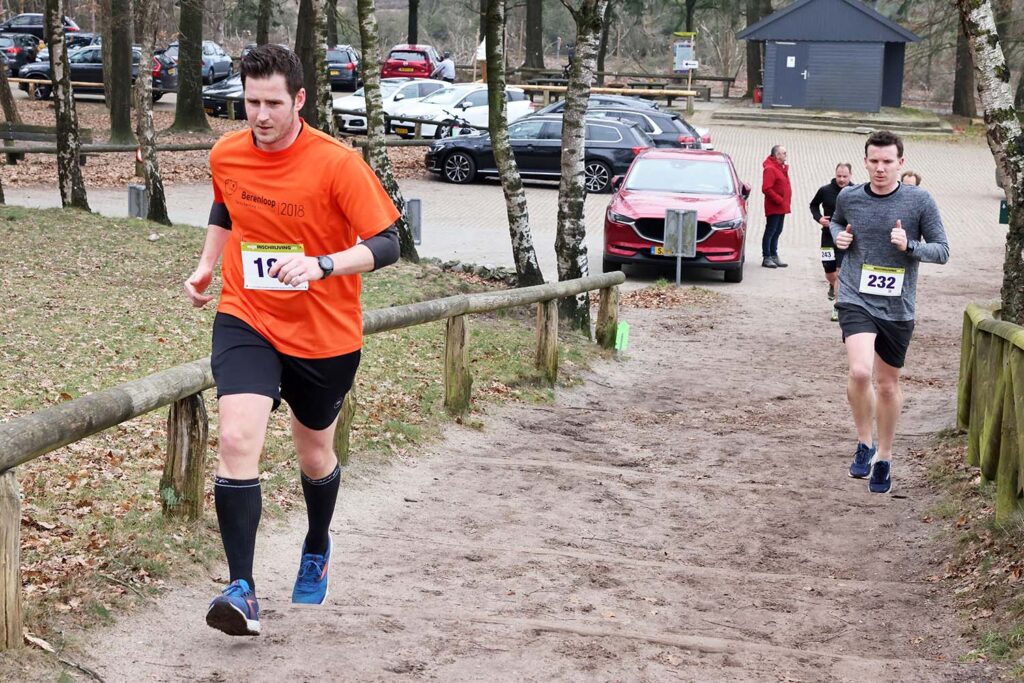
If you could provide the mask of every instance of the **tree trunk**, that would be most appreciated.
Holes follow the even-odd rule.
[[[317,4],[322,0],[300,0],[295,46],[295,50],[302,64],[306,99],[300,113],[305,122],[317,129],[329,131],[331,126],[330,86],[327,77],[326,56],[324,48],[326,37],[326,24],[322,22],[323,16],[323,7]],[[326,84],[327,90],[327,120],[322,122],[321,110],[323,106],[323,96],[319,88]]]
[[[555,245],[559,281],[585,277],[588,273],[587,252],[585,238],[584,205],[586,194],[584,160],[585,116],[596,64],[596,57],[607,0],[583,0],[577,8],[562,0],[573,16],[576,26],[575,54],[569,76],[565,98],[566,103],[563,114],[561,172],[558,205],[557,231]],[[560,312],[570,325],[584,331],[589,335],[590,321],[588,292],[560,301]]]
[[[132,89],[132,23],[131,0],[111,0],[111,14],[109,19],[111,40],[109,60],[104,62],[103,78],[108,90],[111,129],[109,142],[113,144],[131,144],[136,140],[132,130],[131,111]]]
[[[544,279],[538,263],[530,229],[526,195],[509,139],[505,96],[506,76],[503,64],[505,25],[505,0],[489,0],[488,6],[486,44],[487,56],[487,82],[489,106],[489,127],[494,155],[504,193],[514,261],[516,265],[518,287],[544,284]]]
[[[113,5],[111,0],[98,0],[101,14],[101,51],[103,64],[110,64],[112,59],[113,39],[113,23],[111,18]],[[104,102],[109,111],[111,105],[110,90],[110,85],[105,79],[103,84],[104,92]]]
[[[761,41],[746,40],[747,89],[746,97],[753,98],[755,88],[761,84],[761,72],[762,68],[761,59]],[[747,28],[760,20],[760,0],[746,0]]]
[[[332,47],[339,44],[338,33],[338,19],[337,6],[338,0],[326,0],[327,41],[327,44]]]
[[[359,27],[363,61],[362,65],[367,123],[367,147],[366,154],[369,164],[401,214],[396,224],[399,236],[401,257],[412,262],[420,261],[406,216],[404,197],[393,175],[385,143],[385,121],[380,88],[380,41],[374,0],[357,0],[357,19]]]
[[[418,18],[419,0],[408,0],[408,31],[407,42],[411,44],[418,44]]]
[[[14,123],[23,123],[12,93],[6,69],[0,69],[0,104],[6,121]]]
[[[977,118],[977,110],[975,100],[975,77],[973,63],[967,39],[963,30],[957,30],[957,41],[955,75],[952,111],[954,115],[970,118]]]
[[[977,83],[987,130],[987,140],[998,167],[1003,171],[1005,191],[1010,208],[1010,217],[1005,254],[1001,297],[1002,319],[1024,326],[1024,135],[1020,121],[1012,102],[1007,65],[997,34],[990,0],[957,0],[962,31],[968,38],[968,45],[977,69]]]
[[[1019,111],[1024,111],[1024,77],[1021,77],[1018,83],[1014,100],[1014,107]]]
[[[488,0],[479,0],[479,23],[478,44],[483,41],[486,34],[486,16],[488,4]]]
[[[78,120],[71,84],[65,35],[63,28],[63,4],[58,0],[45,0],[45,22],[51,59],[51,72],[52,90],[56,117],[58,177],[62,206],[89,210],[86,191],[79,163],[80,144]]]
[[[690,32],[694,32],[694,16],[697,0],[685,0],[685,31]]]
[[[135,84],[136,132],[142,153],[142,162],[147,193],[149,197],[147,219],[167,225],[171,224],[167,211],[167,205],[156,153],[156,135],[153,121],[152,78],[152,69],[140,68]],[[136,12],[140,26],[141,58],[140,65],[152,64],[159,11],[158,0],[135,0]]]
[[[269,32],[273,9],[273,0],[259,0],[257,19],[256,40],[257,45],[263,45],[269,43]]]
[[[526,0],[525,53],[524,67],[541,69],[545,68],[544,57],[543,12],[543,0]]]
[[[601,36],[597,57],[597,86],[604,86],[605,82],[605,62],[609,39],[610,30],[615,11],[614,0],[609,0],[606,7]]]
[[[181,0],[180,5],[179,36],[179,58],[178,67],[179,85],[176,100],[175,119],[171,130],[204,132],[210,130],[202,102],[202,31],[204,7],[203,0]]]

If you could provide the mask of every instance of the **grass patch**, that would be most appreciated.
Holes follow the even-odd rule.
[[[943,498],[929,510],[927,521],[937,520],[953,542],[953,551],[942,575],[931,578],[948,580],[963,620],[964,636],[975,641],[975,647],[963,658],[967,661],[984,661],[1008,665],[1007,674],[1017,680],[1024,680],[1024,530],[1024,518],[1019,517],[1004,526],[994,522],[994,484],[982,480],[979,468],[966,465],[966,437],[949,431],[939,434],[925,455],[929,464],[928,476],[931,484],[943,493]]]
[[[193,270],[205,233],[189,226],[164,227],[132,219],[111,219],[81,212],[0,207],[0,282],[9,300],[0,322],[0,419],[8,419],[208,355],[214,308],[193,310],[183,293],[182,282]],[[22,561],[27,629],[47,640],[83,624],[107,622],[118,610],[150,600],[167,582],[205,571],[216,581],[222,555],[208,487],[205,518],[195,525],[162,518],[158,485],[164,463],[166,410],[158,410],[32,461],[17,470],[23,494]],[[354,466],[368,473],[394,456],[414,457],[424,443],[436,438],[448,418],[443,408],[443,322],[368,336],[356,385],[358,408],[352,436]],[[533,368],[534,319],[531,311],[518,310],[469,319],[474,407],[499,400],[548,401],[554,394]],[[433,266],[402,264],[364,276],[363,303],[365,309],[397,305],[490,288]],[[302,501],[285,406],[272,415],[261,467],[266,518],[280,518]],[[576,334],[563,335],[562,383],[577,382],[579,370],[601,351]],[[208,468],[212,477],[217,443],[216,406],[212,391],[205,394],[211,419]],[[481,424],[471,415],[464,420],[475,427]],[[219,278],[210,289],[219,294]]]

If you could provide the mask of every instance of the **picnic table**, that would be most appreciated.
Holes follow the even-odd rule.
[[[648,89],[659,90],[666,89],[669,85],[667,81],[647,81],[643,82],[630,82],[626,83],[627,87],[634,89]]]

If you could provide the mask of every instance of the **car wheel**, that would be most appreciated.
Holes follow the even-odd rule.
[[[451,125],[440,125],[440,124],[435,127],[434,138],[439,139],[451,136],[452,130]]]
[[[614,262],[607,259],[602,259],[602,272],[607,273],[613,272],[617,272],[622,270],[622,264],[620,263]]]
[[[37,100],[48,100],[51,95],[51,86],[40,85],[35,87],[34,92],[34,98]]]
[[[153,91],[152,94],[152,101],[155,102],[159,101],[163,96],[164,93],[161,91]]]
[[[610,191],[612,175],[609,166],[603,162],[595,160],[585,162],[585,186],[587,191],[591,193],[604,193]]]
[[[455,151],[447,156],[444,161],[443,168],[443,177],[449,182],[459,184],[464,184],[472,182],[476,176],[476,166],[474,160],[467,153],[460,151]]]
[[[724,272],[724,281],[728,283],[740,283],[743,279],[743,270],[745,257],[740,259],[741,261],[738,269],[732,270],[728,270]]]

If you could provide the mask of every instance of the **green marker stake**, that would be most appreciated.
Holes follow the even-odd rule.
[[[619,352],[624,352],[628,346],[630,325],[626,322],[623,321],[618,323],[616,333],[615,350]]]

